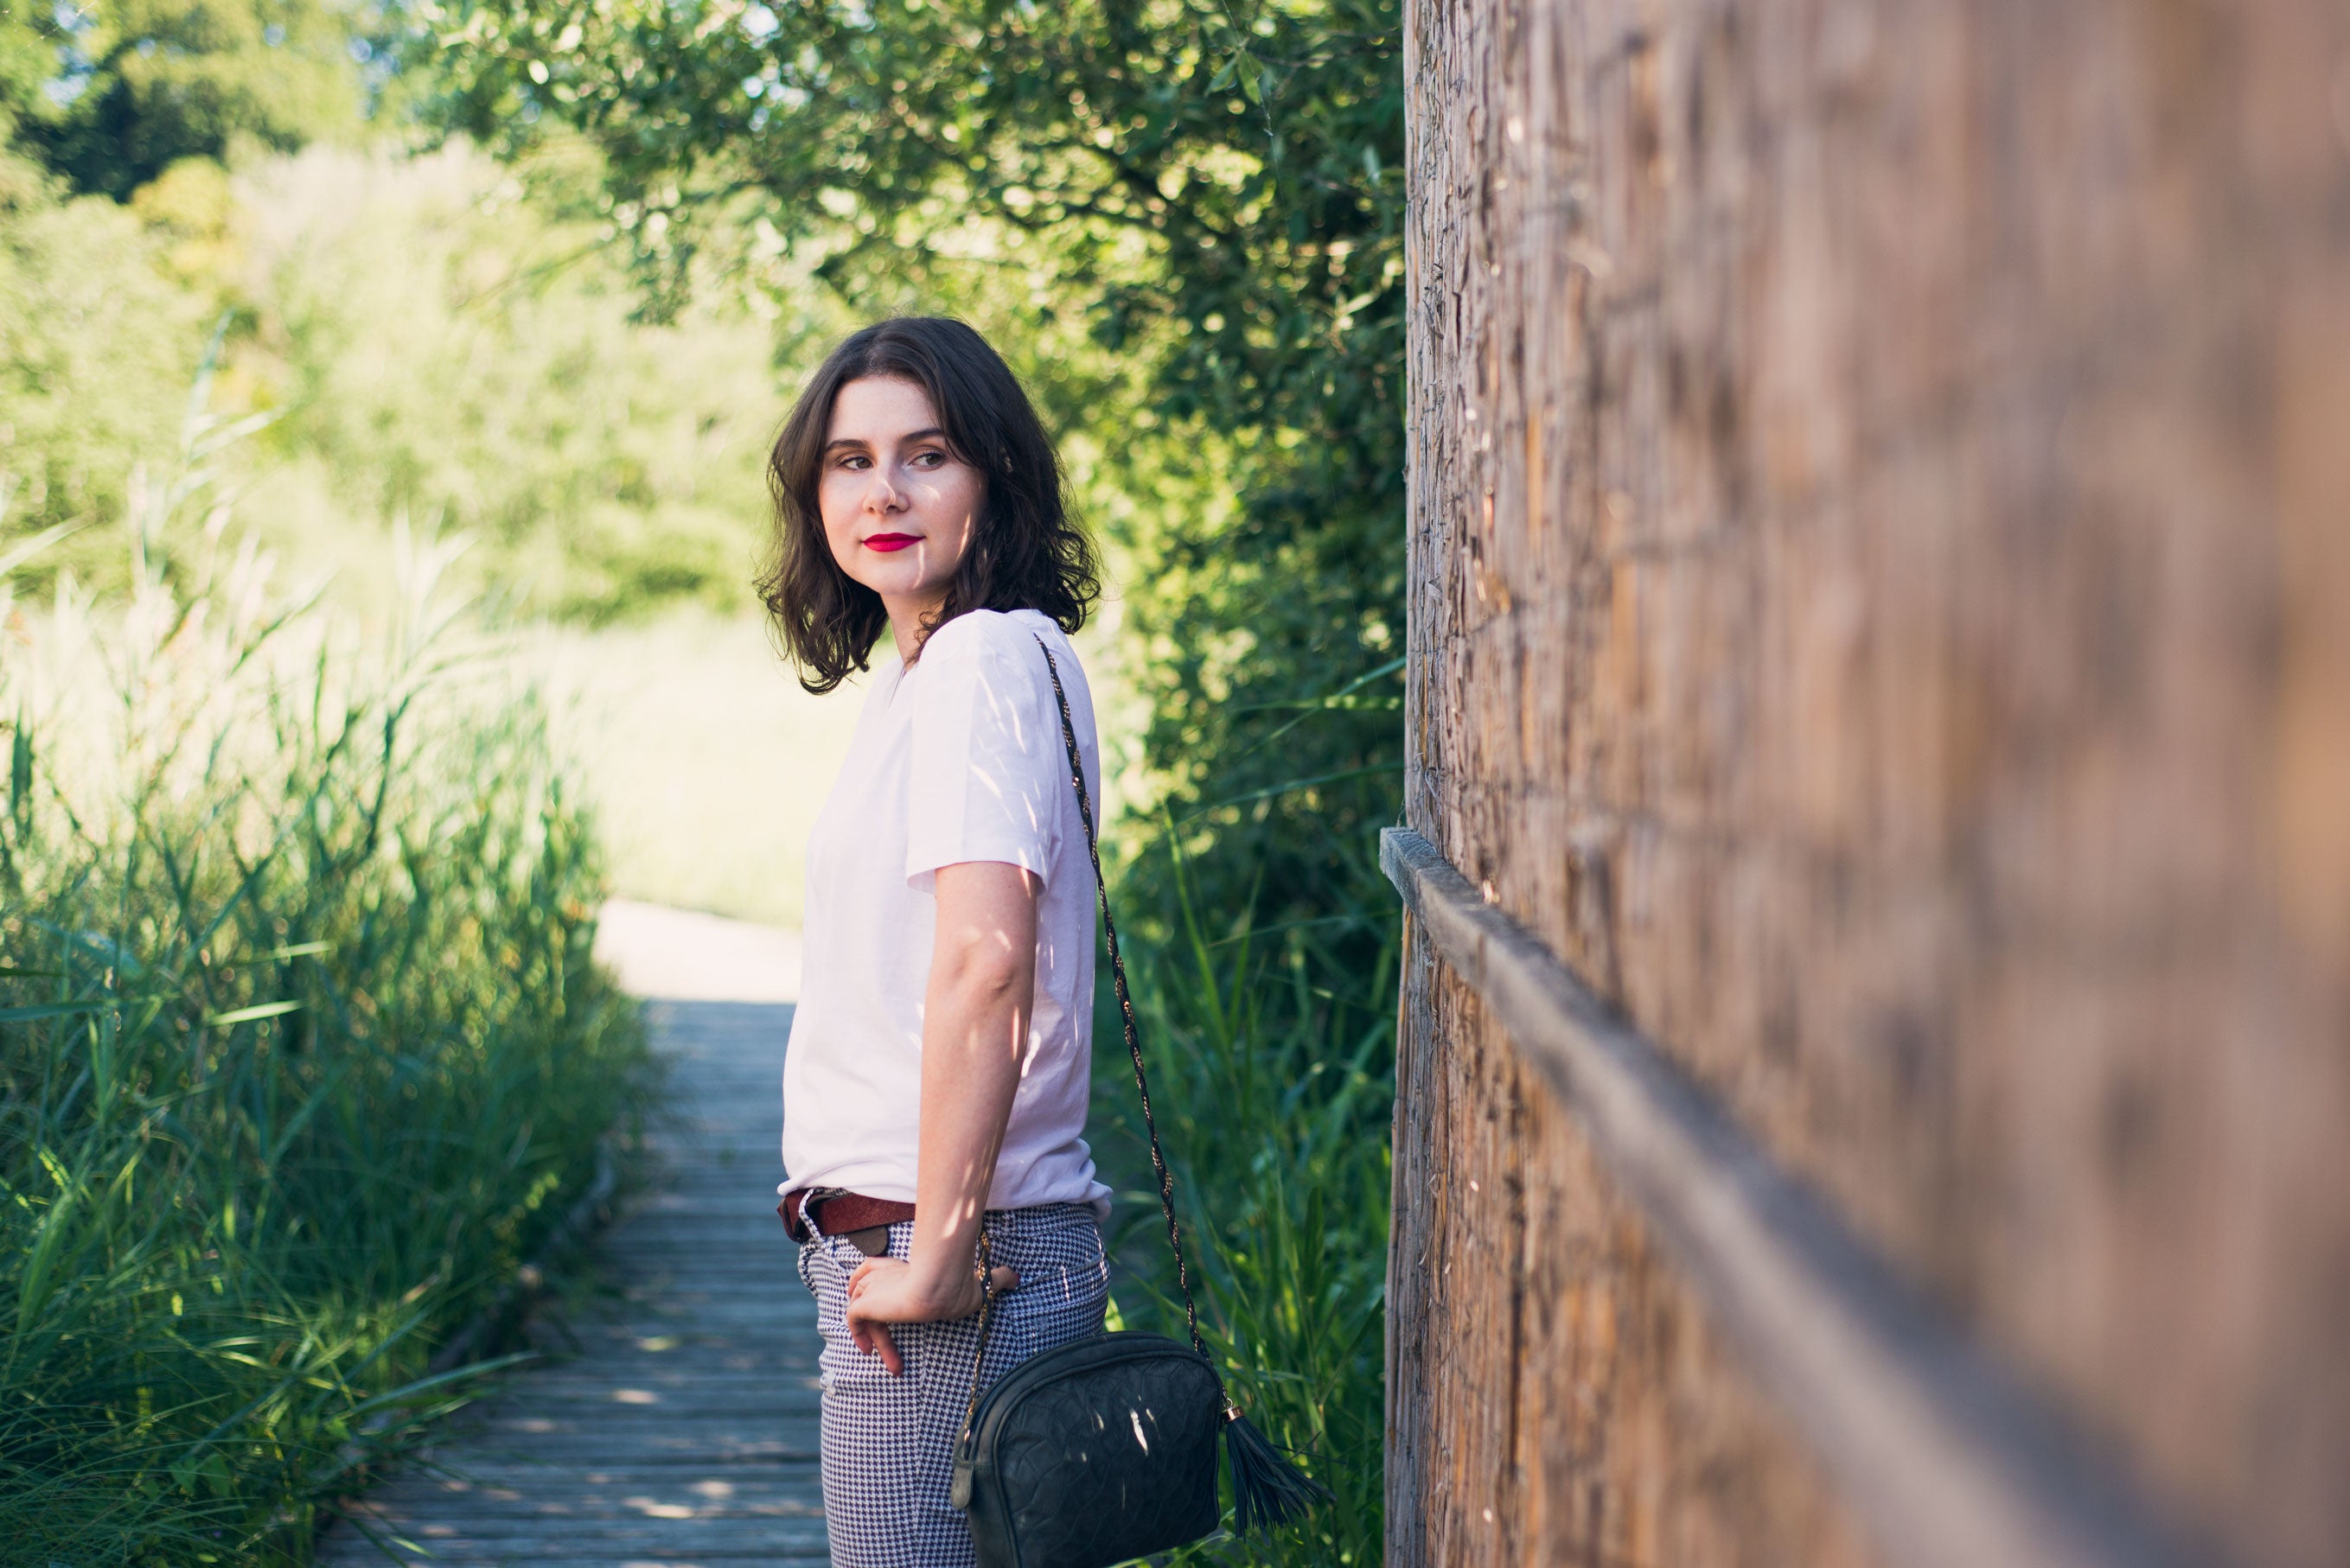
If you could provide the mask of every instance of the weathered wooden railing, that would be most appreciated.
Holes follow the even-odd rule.
[[[1488,903],[1421,834],[1396,827],[1382,835],[1381,864],[1429,940],[1577,1118],[1611,1175],[1639,1208],[1762,1384],[1792,1418],[1854,1508],[1897,1561],[1938,1568],[2168,1568],[2206,1560],[2168,1531],[2137,1496],[2008,1374],[1941,1320],[1821,1203],[1783,1171],[1713,1099],[1691,1082],[1530,933]]]

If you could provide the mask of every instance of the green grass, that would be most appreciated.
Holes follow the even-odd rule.
[[[1170,931],[1141,908],[1124,942],[1161,1140],[1172,1172],[1204,1331],[1243,1408],[1273,1440],[1295,1449],[1336,1500],[1270,1538],[1214,1542],[1195,1553],[1204,1562],[1374,1564],[1382,1558],[1384,1291],[1388,1213],[1396,969],[1393,945],[1378,950],[1367,968],[1351,950],[1341,959],[1316,941],[1314,927],[1258,932],[1244,909],[1215,921],[1197,903],[1179,854],[1167,885],[1176,902]],[[1182,1318],[1118,1020],[1106,984],[1097,1019],[1093,1127],[1105,1166],[1118,1188],[1114,1254],[1150,1292],[1147,1311],[1127,1310],[1124,1321],[1180,1336]],[[1392,931],[1390,913],[1362,896],[1347,926]]]
[[[14,616],[0,691],[0,1560],[41,1564],[303,1563],[323,1510],[468,1390],[474,1375],[426,1376],[432,1353],[531,1252],[592,1168],[598,1139],[639,1102],[647,1057],[637,1013],[588,961],[602,878],[591,826],[554,763],[542,717],[526,699],[450,659],[450,621],[427,591],[447,553],[411,551],[414,593],[390,658],[345,647],[328,615],[274,602],[257,562],[224,555],[215,549],[175,582],[138,551],[129,604]],[[188,472],[160,490],[155,515],[173,516],[203,485]]]

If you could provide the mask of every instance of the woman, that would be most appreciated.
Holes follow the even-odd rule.
[[[1098,590],[1088,545],[1065,514],[1056,455],[1015,378],[977,333],[955,320],[908,317],[865,328],[836,349],[800,397],[773,452],[778,560],[761,589],[809,691],[827,691],[867,663],[886,626],[893,649],[878,662],[842,774],[816,824],[808,855],[803,986],[785,1062],[782,1203],[823,1328],[823,1491],[835,1564],[919,1568],[973,1561],[965,1519],[949,1501],[953,1444],[966,1413],[982,1293],[975,1263],[983,1222],[996,1289],[985,1376],[1101,1327],[1107,1284],[1099,1222],[1107,1206],[1085,1139],[1095,935],[1092,875],[1045,649],[1056,662],[1090,788],[1097,792],[1097,751],[1087,687],[1068,641]]]

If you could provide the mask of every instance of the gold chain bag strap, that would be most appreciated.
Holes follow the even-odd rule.
[[[1037,636],[1052,680],[1073,784],[1086,833],[1117,996],[1185,1311],[1189,1344],[1139,1332],[1101,1333],[1026,1359],[981,1393],[993,1303],[989,1240],[983,1223],[977,1262],[983,1297],[967,1417],[955,1451],[952,1501],[968,1515],[981,1568],[1104,1568],[1201,1539],[1219,1528],[1214,1449],[1221,1433],[1232,1471],[1235,1530],[1243,1532],[1284,1522],[1331,1494],[1299,1470],[1244,1417],[1232,1401],[1200,1334],[1173,1199],[1173,1183],[1156,1131],[1136,1021],[1102,874],[1097,826],[1067,698],[1050,648]]]

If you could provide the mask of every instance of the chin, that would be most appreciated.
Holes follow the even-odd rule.
[[[918,576],[910,574],[886,581],[871,584],[877,592],[888,597],[930,597],[944,591],[947,585],[942,582],[933,582]]]

